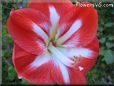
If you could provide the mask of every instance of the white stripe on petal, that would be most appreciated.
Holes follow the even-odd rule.
[[[38,35],[46,42],[48,40],[48,36],[39,26],[34,23],[32,23],[33,29],[34,32]]]
[[[61,44],[71,37],[77,30],[79,30],[82,24],[81,20],[76,20],[72,25],[68,31],[61,37],[58,39],[59,44]]]
[[[49,49],[51,52],[55,57],[56,58],[64,64],[64,65],[69,66],[71,67],[74,62],[69,58],[67,57],[63,54],[56,48],[52,45],[51,46],[50,44]]]
[[[80,38],[79,34],[77,37],[72,39],[66,43],[61,46],[70,48],[76,46],[76,44],[79,44],[79,38],[80,40],[79,36]]]
[[[52,26],[56,26],[55,25],[58,21],[60,17],[55,8],[53,7],[55,6],[49,6],[50,18]]]
[[[58,27],[58,30],[56,36],[56,40],[62,33],[63,28],[65,28],[66,24],[63,23],[63,24]]]
[[[48,33],[49,29],[49,25],[45,22],[42,23],[42,24]]]
[[[50,57],[49,53],[46,53],[46,54],[36,57],[36,59],[30,64],[31,68],[35,67],[39,67],[44,64],[50,61]]]
[[[62,64],[62,63],[58,61],[58,64],[60,68],[63,78],[64,82],[67,84],[69,84],[70,83],[69,74],[66,66]]]
[[[58,22],[60,18],[60,17],[56,10],[54,6],[49,6],[50,18],[52,26],[50,30],[50,39],[53,39],[51,40],[55,39],[55,36],[57,32]]]
[[[51,56],[53,60],[54,63],[55,61],[55,67],[59,68],[61,73],[62,73],[62,76],[65,83],[68,84],[70,83],[70,80],[68,70],[66,66],[59,60],[52,54],[51,55]]]
[[[79,57],[82,56],[80,57],[90,58],[93,54],[94,52],[91,50],[87,48],[56,48],[67,57],[70,57],[71,58],[75,56],[75,57]]]

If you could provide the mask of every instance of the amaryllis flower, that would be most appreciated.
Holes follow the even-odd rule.
[[[11,11],[8,21],[8,30],[12,37],[14,41],[13,56],[13,63],[19,77],[27,80],[32,83],[37,84],[85,84],[86,82],[85,76],[90,69],[92,68],[95,63],[99,51],[98,40],[96,36],[98,19],[97,13],[95,9],[91,6],[87,7],[82,7],[73,5],[69,0],[57,0],[57,2],[52,2],[52,0],[46,0],[49,2],[44,2],[44,0],[38,0],[38,2],[35,2],[31,0],[28,4],[26,8]],[[86,5],[90,3],[80,3]]]

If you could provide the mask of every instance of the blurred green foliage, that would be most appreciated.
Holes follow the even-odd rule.
[[[98,59],[93,69],[87,74],[88,84],[114,84],[114,52],[114,8],[110,7],[105,8],[101,7],[99,8],[95,8],[98,10],[99,20],[98,31],[97,35],[99,39],[100,45],[100,51]],[[11,56],[12,56],[12,52],[13,42],[9,34],[8,34],[6,25],[7,19],[12,8],[18,9],[18,4],[20,3],[2,3],[2,19],[3,25],[2,34],[3,54],[3,65],[2,72],[3,70],[2,83],[5,84],[27,84],[29,83],[22,79],[18,79],[18,77],[13,67]],[[27,3],[22,3],[25,8],[26,4]],[[21,0],[20,1],[21,3]]]
[[[89,84],[114,84],[114,6],[113,8],[111,7],[106,7],[108,8],[102,7],[98,8],[96,8],[98,12],[99,17],[98,30],[97,35],[99,39],[100,47],[100,51],[98,59],[94,67],[87,75],[88,80]]]

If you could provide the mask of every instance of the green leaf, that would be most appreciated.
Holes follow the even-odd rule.
[[[114,11],[112,11],[112,14],[114,14]]]
[[[114,24],[114,23],[108,22],[110,23],[105,24],[106,27],[112,27]]]
[[[98,30],[100,32],[101,32],[105,29],[103,27],[99,27]]]
[[[101,49],[100,47],[100,51],[99,55],[105,56],[104,55],[105,51],[106,51],[104,47],[102,47]]]
[[[111,41],[114,40],[114,36],[109,36],[109,40]]]
[[[16,73],[13,67],[11,65],[8,69],[8,77],[10,80],[14,80],[16,76]]]
[[[106,39],[107,38],[101,38],[100,41],[100,43],[105,43]]]
[[[114,45],[113,43],[109,42],[106,43],[107,48],[112,48]]]
[[[107,50],[104,55],[104,58],[107,64],[112,64],[114,61],[114,56],[112,51],[111,50]]]

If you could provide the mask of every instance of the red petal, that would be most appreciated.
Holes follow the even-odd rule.
[[[32,54],[25,51],[21,48],[15,43],[14,45],[13,52],[13,56],[12,57],[13,63],[15,67],[17,72],[20,73],[23,71],[25,71],[24,67],[25,69],[26,65],[27,67],[29,63],[30,65],[31,61],[32,63],[35,58],[35,55]]]
[[[25,51],[16,44],[15,45],[13,51],[13,60],[14,66],[19,76],[20,77],[21,77],[34,84],[57,84],[55,83],[60,84],[66,84],[63,79],[62,72],[61,74],[60,66],[57,67],[55,63],[51,61],[48,61],[50,62],[44,64],[37,68],[38,67],[33,67],[33,68],[29,65],[35,60],[36,56],[29,53]],[[68,68],[68,72],[70,80],[70,83],[67,84],[85,84],[86,82],[85,76],[80,72],[79,71],[78,69]]]
[[[46,83],[51,84],[53,82],[50,75],[50,71],[52,67],[53,66],[51,62],[49,62],[44,65],[44,64],[40,66],[41,67],[35,69],[30,67],[30,65],[36,58],[36,56],[29,53],[25,51],[16,44],[14,45],[13,54],[13,59],[12,57],[14,65],[14,66],[19,76],[20,77],[21,77],[27,80],[32,83],[37,84],[48,84]]]
[[[40,11],[48,16],[49,16],[49,6],[54,6],[58,13],[62,16],[64,16],[65,13],[69,12],[69,11],[73,6],[70,0],[59,0],[55,1],[51,0],[45,1],[47,0],[30,0],[29,5],[28,3],[28,8],[32,8],[36,9]]]
[[[96,53],[93,55],[91,56],[93,57],[87,58],[82,58],[84,57],[77,59],[77,64],[75,64],[81,67],[83,67],[83,70],[81,71],[84,75],[88,73],[89,70],[93,67],[96,62],[98,56],[99,50],[99,45],[98,40],[96,37],[91,43],[84,47],[92,50]]]
[[[42,23],[44,23],[45,20],[45,23],[49,24],[48,19],[40,12],[34,10],[28,9],[21,9],[23,10],[18,10],[11,12],[11,14],[8,20],[8,30],[12,37],[15,43],[16,43],[22,48],[28,52],[33,53],[31,54],[36,54],[36,55],[43,52],[43,50],[47,49],[45,47],[44,41],[47,39],[48,39],[48,35],[46,34],[46,30]],[[47,36],[45,37],[41,34],[42,33],[36,32],[40,30],[37,28],[36,27],[39,27],[40,29],[44,34],[45,35]],[[33,26],[34,24],[35,26],[34,28]],[[35,31],[36,29],[37,31]]]
[[[19,76],[20,77],[21,77],[27,80],[32,83],[37,84],[54,84],[58,83],[59,84],[64,83],[63,78],[61,74],[61,73],[60,69],[56,67],[54,63],[50,61],[50,62],[44,64],[37,68],[31,67],[30,66],[31,63],[35,60],[36,56],[29,53],[25,51],[16,44],[14,45],[13,54],[13,63],[16,70]]]
[[[70,84],[74,85],[78,84],[79,85],[86,84],[86,79],[84,75],[78,70],[73,69],[69,69],[69,73],[70,79],[71,80]]]
[[[72,11],[70,13],[66,14],[66,16],[61,19],[60,23],[61,25],[64,24],[66,25],[62,28],[60,28],[61,30],[60,29],[60,34],[61,38],[60,36],[59,41],[61,41],[62,36],[66,35],[64,34],[68,32],[70,28],[73,24],[74,23],[79,20],[81,22],[81,26],[77,29],[78,30],[74,32],[69,38],[67,37],[66,41],[64,38],[67,36],[63,37],[64,41],[63,40],[64,45],[75,46],[75,45],[79,47],[80,46],[84,46],[88,44],[95,38],[97,30],[98,22],[98,18],[96,10],[92,7],[81,7],[77,6],[76,8],[72,9]],[[89,4],[87,3],[81,3],[84,4]],[[74,27],[74,31],[75,29],[77,27]]]
[[[80,84],[86,84],[86,79],[84,75],[77,69],[70,68],[66,68],[68,69],[69,78],[70,82],[68,83],[66,83],[64,79],[63,80],[64,75],[63,77],[61,70],[60,71],[60,67],[58,68],[53,68],[51,74],[53,75],[51,75],[53,79],[57,84],[68,84],[72,85],[75,84],[73,85]]]
[[[25,69],[28,70],[20,74],[22,77],[23,78],[34,84],[52,84],[56,82],[54,80],[53,82],[52,76],[50,74],[51,69],[53,66],[54,65],[50,62],[46,63],[40,67],[35,69],[34,68],[32,69],[28,67],[28,68]]]

